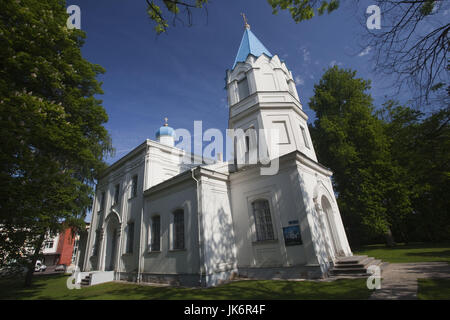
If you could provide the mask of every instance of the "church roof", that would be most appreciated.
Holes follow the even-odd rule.
[[[232,70],[238,62],[245,62],[249,54],[251,54],[258,57],[264,53],[265,54],[270,57],[272,57],[272,55],[269,51],[261,42],[252,32],[249,27],[246,27],[241,41],[240,46],[233,65]]]

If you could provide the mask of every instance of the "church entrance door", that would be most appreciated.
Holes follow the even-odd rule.
[[[322,196],[321,204],[323,212],[324,212],[325,223],[327,231],[326,231],[328,236],[330,240],[330,244],[334,253],[335,257],[337,255],[339,251],[337,245],[337,240],[335,232],[336,232],[334,227],[335,223],[333,215],[333,210],[329,201],[325,196]]]
[[[117,256],[118,240],[119,242],[118,231],[120,227],[119,221],[114,216],[109,219],[107,227],[106,243],[105,262],[104,267],[105,265],[105,271],[113,271],[115,268],[115,264]]]

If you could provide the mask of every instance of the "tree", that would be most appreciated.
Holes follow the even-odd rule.
[[[392,227],[400,224],[411,211],[408,195],[408,191],[402,181],[403,172],[390,158],[390,141],[384,130],[383,124],[375,115],[371,97],[367,92],[370,88],[370,82],[356,77],[356,71],[340,69],[335,66],[326,71],[319,83],[314,88],[314,96],[310,99],[309,106],[316,114],[314,125],[310,128],[319,161],[330,168],[334,172],[333,181],[335,189],[338,194],[338,202],[346,227],[347,225],[350,241],[354,244],[360,244],[360,241],[368,241],[384,234],[387,244],[393,245]]]
[[[83,228],[85,214],[91,203],[93,182],[104,167],[103,157],[112,151],[109,135],[103,125],[107,120],[107,115],[99,100],[94,96],[102,93],[101,84],[95,79],[104,69],[83,59],[80,51],[85,35],[83,31],[66,28],[67,15],[64,1],[56,0],[43,1],[33,0],[8,0],[2,2],[2,10],[0,14],[0,120],[0,181],[0,267],[15,262],[27,262],[28,268],[25,284],[30,285],[35,262],[39,256],[45,237],[56,233],[66,227]]]
[[[448,195],[450,191],[449,187],[450,157],[450,108],[444,108],[427,116],[423,113],[408,107],[400,106],[396,101],[388,101],[380,111],[380,117],[385,123],[386,131],[392,142],[391,153],[392,157],[407,173],[403,181],[408,187],[414,213],[403,225],[405,232],[405,241],[412,239],[418,241],[439,241],[450,240],[450,217],[448,213],[450,202]]]
[[[172,23],[175,27],[177,21],[184,25],[186,20],[188,26],[192,26],[192,9],[201,8],[206,8],[207,0],[187,0],[183,1],[173,0],[163,0],[157,1],[151,0],[146,0],[148,6],[147,8],[147,12],[151,20],[155,22],[155,30],[157,34],[161,33],[166,32],[169,26],[169,22],[167,16],[172,14]],[[186,16],[185,21],[180,17],[180,13]]]
[[[169,26],[169,20],[168,16],[171,16],[172,23],[175,27],[177,21],[184,25],[186,20],[187,26],[192,26],[192,10],[202,8],[206,9],[207,0],[187,0],[183,1],[177,0],[146,0],[147,4],[147,12],[150,18],[155,24],[155,30],[157,34],[163,33],[167,31]],[[314,16],[316,11],[320,16],[326,12],[330,13],[339,7],[339,0],[320,1],[316,0],[267,0],[273,10],[274,15],[280,10],[289,10],[294,20],[297,22],[310,19]],[[180,13],[185,16],[185,19],[180,18]]]
[[[414,94],[413,99],[418,106],[429,103],[436,90],[445,87],[450,88],[448,73],[450,66],[448,62],[448,55],[450,44],[448,36],[450,28],[450,24],[445,17],[438,17],[443,12],[449,9],[450,5],[442,0],[421,0],[405,1],[401,0],[393,1],[379,0],[374,2],[380,7],[383,23],[380,30],[367,30],[368,36],[363,46],[374,51],[373,58],[376,72],[393,76],[393,82],[399,90],[406,85]]]
[[[268,0],[268,3],[272,6],[273,10],[273,14],[277,14],[279,10],[288,10],[295,22],[299,22],[304,20],[308,20],[314,17],[316,12],[319,16],[326,12],[329,13],[339,8],[339,0],[328,0],[330,1],[318,0]]]

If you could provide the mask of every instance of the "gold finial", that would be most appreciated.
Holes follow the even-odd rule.
[[[241,13],[242,16],[244,21],[244,25],[246,29],[250,29],[250,25],[249,25],[246,17],[244,13]]]
[[[164,119],[165,121],[164,126],[168,126],[168,119],[166,116]]]

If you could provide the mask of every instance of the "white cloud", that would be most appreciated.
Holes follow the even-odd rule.
[[[303,79],[298,75],[296,75],[294,79],[294,80],[297,86],[298,85],[304,85],[304,79]]]
[[[342,62],[339,62],[335,60],[332,60],[329,65],[331,67],[338,66],[342,66]]]
[[[310,57],[310,53],[306,47],[304,46],[303,45],[300,49],[300,50],[303,55],[303,60],[305,63],[309,63],[311,59]]]
[[[371,50],[372,49],[371,46],[367,46],[364,50],[359,53],[358,56],[361,57],[366,55],[369,54],[369,53]]]

